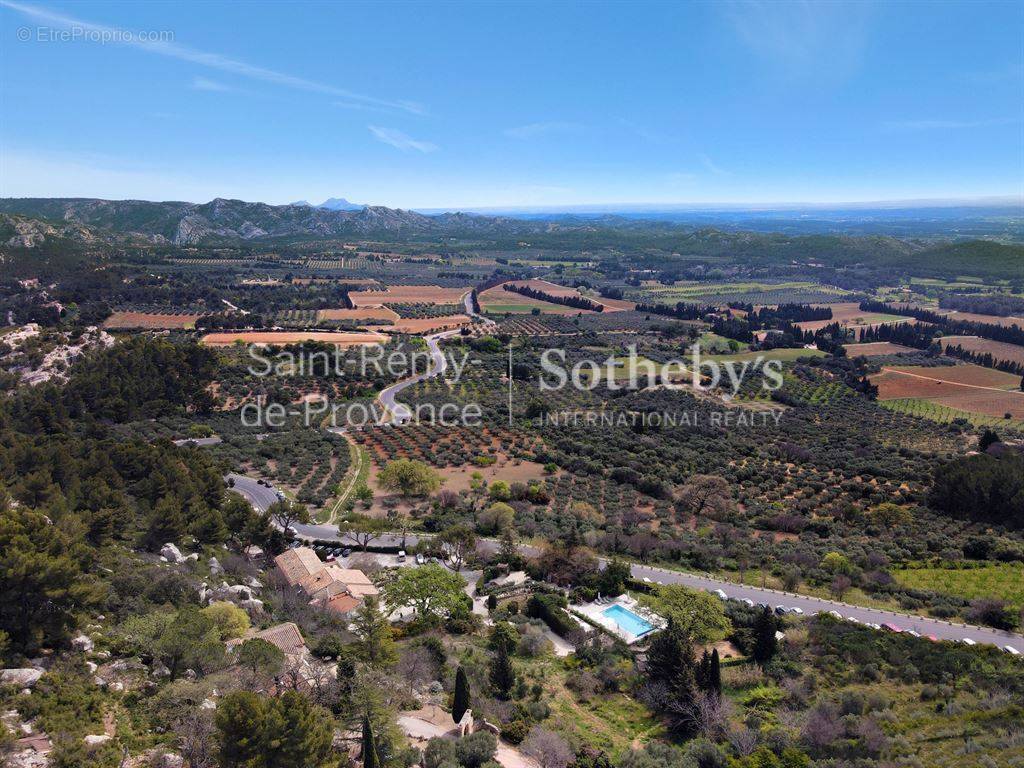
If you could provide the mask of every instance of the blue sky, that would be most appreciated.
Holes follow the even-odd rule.
[[[340,196],[359,202],[408,207],[556,206],[572,204],[822,202],[1021,195],[1024,170],[1024,3],[642,3],[335,3],[39,2],[0,0],[0,196],[84,196],[204,201],[219,196],[280,203]]]

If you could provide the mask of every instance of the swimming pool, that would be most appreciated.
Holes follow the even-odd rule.
[[[620,605],[616,604],[605,609],[601,614],[615,622],[621,629],[637,637],[643,636],[653,630],[654,626],[645,619],[632,611]]]

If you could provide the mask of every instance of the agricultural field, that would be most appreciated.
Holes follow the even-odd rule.
[[[871,342],[869,343],[847,344],[843,346],[849,357],[855,357],[859,356],[872,357],[901,354],[912,354],[919,351],[913,348],[902,345],[889,342]]]
[[[882,324],[908,322],[914,319],[904,316],[885,313],[863,312],[857,302],[842,302],[828,305],[832,311],[832,319],[796,323],[795,325],[805,331],[815,331],[837,322],[844,327],[857,329],[876,326]]]
[[[327,322],[336,321],[377,321],[384,320],[391,321],[399,319],[400,315],[391,308],[380,306],[368,306],[354,309],[339,308],[319,310],[319,320]]]
[[[991,417],[1004,417],[1008,421],[1024,420],[1024,392],[1019,391],[1020,377],[1000,371],[967,364],[932,368],[925,368],[913,366],[887,367],[871,377],[871,382],[878,387],[878,401],[906,400],[911,401],[922,400],[951,409]],[[940,409],[937,414],[945,415]],[[910,407],[909,403],[900,407]]]
[[[462,327],[473,323],[472,317],[462,314],[398,320],[389,325],[367,325],[368,331],[416,334],[425,334]]]
[[[1011,327],[1015,326],[1024,328],[1024,318],[1012,316],[1000,316],[983,314],[953,310],[946,312],[942,310],[936,310],[942,313],[951,320],[996,325],[1007,327]]]
[[[938,368],[930,368],[923,371],[918,366],[902,366],[885,368],[882,373],[891,372],[903,377],[921,378],[934,382],[987,389],[1008,390],[1019,389],[1020,377],[998,370],[970,364],[959,364],[951,366],[942,366]]]
[[[959,597],[966,599],[989,598],[1005,600],[1018,608],[1024,608],[1024,568],[1020,562],[984,564],[979,567],[909,567],[895,570],[893,575],[900,584],[913,589],[929,590],[937,593]]]
[[[978,427],[1006,427],[1019,431],[1024,431],[1024,419],[1016,417],[1005,419],[1005,412],[1001,415],[988,415],[977,410],[969,411],[948,405],[936,400],[920,398],[898,398],[896,399],[879,400],[879,405],[891,411],[919,417],[933,421],[947,424],[959,421]],[[999,411],[998,406],[994,410]]]
[[[943,348],[960,346],[965,350],[982,354],[990,353],[996,360],[1011,361],[1024,364],[1024,348],[1018,345],[995,341],[974,336],[947,336],[942,338]]]
[[[419,303],[436,304],[458,304],[462,302],[462,297],[469,291],[471,287],[443,287],[436,285],[392,285],[385,290],[351,292],[349,296],[356,308],[377,305]]]
[[[202,315],[190,313],[162,313],[119,311],[114,311],[103,323],[103,327],[110,330],[185,329],[193,329],[197,320]]]
[[[511,285],[525,287],[561,298],[567,297],[584,298],[604,306],[606,311],[622,311],[635,309],[635,302],[607,298],[596,295],[584,294],[575,288],[561,285],[542,279],[531,279],[527,280],[510,281]]]
[[[808,281],[786,281],[774,282],[744,281],[715,283],[698,281],[679,281],[670,287],[656,282],[648,283],[640,290],[627,291],[628,298],[643,303],[673,304],[683,302],[721,306],[731,302],[746,303],[756,305],[776,305],[782,303],[822,303],[841,302],[850,292],[834,287]]]
[[[536,310],[545,314],[570,315],[589,314],[591,311],[553,303],[505,290],[501,284],[488,289],[477,296],[483,312],[493,315],[507,314],[529,314]]]
[[[203,336],[200,341],[207,346],[230,346],[234,344],[282,345],[291,344],[306,341],[316,341],[343,347],[381,344],[387,338],[378,332],[313,332],[263,331],[242,331],[238,332],[209,333]]]

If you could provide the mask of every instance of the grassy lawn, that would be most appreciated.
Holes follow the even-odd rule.
[[[977,568],[957,569],[933,568],[919,568],[902,569],[893,573],[899,583],[912,588],[924,589],[968,599],[987,597],[1003,599],[1018,607],[1024,607],[1024,568],[1018,563],[1000,563]]]

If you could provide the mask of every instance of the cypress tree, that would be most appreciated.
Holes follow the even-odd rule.
[[[756,662],[763,667],[773,658],[777,650],[777,641],[775,637],[776,628],[775,621],[770,609],[766,606],[756,620],[754,626],[754,632],[755,640],[753,652],[753,657]]]
[[[705,649],[696,670],[695,675],[698,686],[703,690],[710,690],[710,666],[711,664],[709,652]]]
[[[362,742],[363,768],[379,768],[380,762],[377,753],[369,717],[364,715],[362,733]]]
[[[711,654],[709,669],[709,678],[708,689],[720,697],[722,688],[720,657],[716,647]]]
[[[697,696],[697,680],[692,646],[684,631],[670,618],[665,629],[654,637],[649,648],[645,672],[650,682],[664,685],[667,695],[663,708],[672,720],[672,729],[680,736],[686,738],[695,734],[695,723],[688,713]]]
[[[452,714],[453,719],[457,724],[461,721],[466,711],[470,708],[471,698],[468,680],[465,672],[462,666],[459,666],[456,673],[453,705]]]
[[[515,639],[511,625],[504,623],[499,623],[493,630],[490,642],[493,653],[490,665],[490,682],[496,694],[501,698],[507,698],[515,682],[515,672],[512,664],[511,653],[515,646]]]

